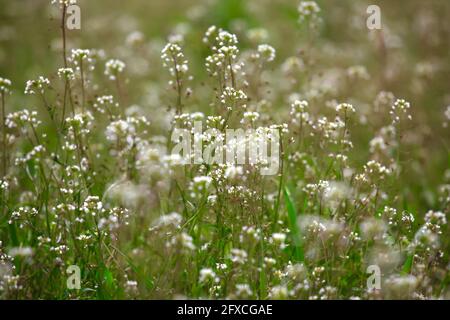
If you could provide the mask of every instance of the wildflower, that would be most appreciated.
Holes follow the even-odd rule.
[[[358,66],[353,66],[347,69],[347,74],[350,79],[355,80],[366,80],[370,79],[370,76],[365,66],[356,65]]]
[[[19,155],[15,160],[15,164],[18,165],[24,164],[30,161],[33,161],[40,162],[46,150],[44,146],[42,145],[36,145],[28,152],[24,155]]]
[[[405,211],[398,213],[398,211],[394,208],[390,208],[392,207],[385,206],[382,213],[382,216],[387,218],[388,220],[388,224],[391,226],[404,226],[408,228],[410,228],[415,220],[414,215]]]
[[[195,244],[194,246],[192,237],[187,234],[188,233],[183,232],[179,237],[179,241],[182,247],[190,251],[195,250]]]
[[[293,56],[295,57],[290,57],[285,60],[281,67],[282,71],[286,74],[291,75],[289,76],[294,76],[296,75],[303,70],[304,70],[305,65],[304,61],[301,58]]]
[[[69,60],[75,67],[75,71],[79,71],[79,75],[82,81],[85,81],[86,76],[85,73],[86,70],[93,71],[95,68],[95,63],[96,59],[94,58],[99,54],[96,50],[82,49],[72,49],[70,57],[69,56]]]
[[[5,192],[6,193],[8,191],[9,187],[9,182],[6,180],[0,179],[0,190],[1,192]]]
[[[74,72],[72,68],[59,68],[58,71],[58,76],[66,80],[74,80],[75,78]]]
[[[244,112],[243,116],[243,120],[242,118],[241,123],[243,123],[247,121],[253,124],[254,123],[260,118],[260,114],[257,112],[247,111],[249,112]]]
[[[77,3],[77,0],[51,0],[51,4],[55,4],[61,6],[67,7],[68,6],[73,5]]]
[[[285,240],[286,242],[286,234],[282,233],[275,233],[271,235],[270,241],[273,243],[281,250],[285,249],[286,247]]]
[[[129,144],[131,144],[133,140],[132,137],[136,134],[136,129],[134,125],[128,121],[122,120],[118,120],[110,123],[106,128],[105,133],[107,140],[111,142],[116,143],[120,141],[124,141]]]
[[[329,182],[327,181],[321,180],[316,184],[308,184],[304,187],[303,191],[311,196],[319,195],[317,196],[322,197],[328,189],[329,187]]]
[[[321,10],[317,3],[314,1],[300,1],[299,5],[298,6],[299,19],[298,21],[303,24],[303,23],[307,23],[308,26],[313,29],[317,27],[320,22],[320,19],[319,14]]]
[[[138,292],[138,282],[133,280],[127,280],[125,284],[125,291],[129,294],[137,294]]]
[[[269,45],[265,44],[260,44],[262,45],[258,45],[258,52],[261,58],[268,62],[270,62],[274,60],[276,55],[275,53],[275,49]]]
[[[319,291],[319,294],[320,300],[324,300],[335,299],[335,297],[337,293],[337,288],[331,286],[327,286],[323,288],[322,287]]]
[[[438,235],[427,227],[428,226],[422,226],[416,233],[414,236],[414,241],[413,239],[412,246],[413,248],[422,249],[426,251],[430,251],[437,250],[440,246],[440,240]]]
[[[231,254],[230,258],[232,262],[238,264],[242,264],[246,263],[248,255],[246,251],[240,249],[234,248],[232,249],[231,250]]]
[[[383,272],[388,272],[395,269],[402,262],[403,258],[401,252],[398,248],[384,245],[377,245],[370,250],[367,260],[367,265],[378,265]]]
[[[235,295],[240,299],[244,299],[252,296],[253,294],[253,293],[249,285],[247,284],[243,284],[238,283],[236,286]]]
[[[344,182],[334,181],[328,182],[328,187],[324,190],[323,198],[330,208],[336,209],[343,201],[352,197],[353,190]]]
[[[34,250],[30,247],[14,247],[9,250],[9,256],[14,257],[18,257],[16,256],[23,257],[27,257],[33,255]]]
[[[362,176],[356,177],[356,180],[364,180],[364,177],[369,178],[375,180],[379,179],[383,179],[387,176],[391,174],[391,170],[386,167],[380,163],[374,160],[370,160],[363,166],[364,172]]]
[[[37,128],[41,123],[41,122],[37,117],[37,112],[35,111],[30,112],[29,110],[25,109],[9,114],[8,114],[6,118],[6,127],[7,127],[11,129],[17,128],[21,128],[23,131],[28,124],[34,128]]]
[[[284,285],[278,285],[280,286],[275,286],[271,288],[269,295],[270,299],[277,300],[282,300],[288,298],[289,294],[287,287]]]
[[[395,97],[393,93],[391,92],[384,91],[380,91],[377,95],[374,102],[375,110],[375,112],[379,112],[393,105],[395,101]]]
[[[412,116],[409,113],[410,108],[410,103],[403,99],[397,99],[392,106],[390,111],[389,114],[391,115],[392,119],[392,124],[398,124],[400,121],[402,117],[406,117],[408,120],[412,120]]]
[[[270,267],[275,265],[277,263],[276,259],[269,257],[264,257],[264,261],[265,265]]]
[[[303,281],[306,277],[307,275],[307,271],[305,267],[302,263],[298,263],[294,264],[288,264],[285,270],[286,276],[290,279],[297,282]]]
[[[238,41],[236,35],[222,29],[218,29],[213,26],[208,29],[205,35],[204,40],[205,43],[209,43],[213,52],[211,55],[206,58],[206,63],[205,63],[208,73],[212,76],[220,76],[220,82],[223,76],[227,80],[231,80],[232,87],[236,86],[235,73],[242,68],[242,64],[235,63],[240,49],[237,48]]]
[[[355,109],[354,108],[351,104],[345,103],[341,103],[336,106],[336,111],[339,112],[343,111],[345,114],[350,113],[355,113]]]
[[[109,77],[109,79],[113,81],[117,79],[119,75],[119,74],[123,73],[123,72],[125,68],[125,64],[123,61],[116,59],[111,59],[106,62],[105,67],[105,75]]]
[[[196,176],[198,177],[194,177],[193,181],[190,184],[189,189],[192,191],[191,194],[192,197],[195,198],[204,194],[205,191],[207,191],[212,181],[212,178],[208,176]]]
[[[8,79],[0,77],[0,93],[4,94],[9,93],[12,85],[12,82]]]
[[[138,31],[134,31],[130,33],[129,33],[126,39],[126,43],[131,46],[137,46],[143,43],[144,41],[144,35],[142,32]]]
[[[175,212],[172,212],[172,213],[159,217],[153,224],[150,230],[160,229],[161,228],[168,227],[172,227],[176,229],[180,228],[183,219],[181,215]]]
[[[188,62],[185,58],[180,46],[177,44],[169,43],[163,48],[161,58],[163,61],[163,66],[167,68],[173,77],[179,77],[179,76],[187,73],[189,69]]]
[[[247,38],[251,41],[255,43],[261,43],[267,40],[269,37],[267,30],[263,28],[252,28],[254,29],[249,29],[246,33]]]
[[[369,149],[371,153],[379,152],[383,153],[386,149],[387,151],[387,146],[383,137],[379,136],[375,137],[369,142]]]
[[[446,217],[444,213],[437,211],[433,211],[431,210],[426,213],[425,218],[425,227],[431,231],[436,233],[438,234],[442,234],[441,227],[447,224],[447,222]]]
[[[360,225],[361,234],[365,240],[380,240],[384,237],[387,230],[386,224],[382,220],[373,218],[368,218],[363,221]]]
[[[46,88],[50,87],[50,82],[48,78],[43,78],[45,77],[41,76],[36,80],[28,80],[26,84],[25,93],[26,94],[32,95],[37,93],[43,94]]]
[[[81,207],[81,211],[88,215],[96,216],[97,215],[103,212],[103,204],[97,196],[88,196],[84,201],[83,205]]]
[[[298,115],[296,114],[300,114],[300,115],[306,112],[308,108],[309,105],[307,101],[305,100],[298,100],[296,99],[291,105],[291,109],[290,114],[296,116]]]
[[[77,70],[84,61],[88,62],[92,62],[91,55],[91,51],[88,49],[72,49],[71,54],[70,60],[72,61],[77,68]]]
[[[215,272],[212,269],[208,268],[204,268],[200,270],[199,281],[201,283],[206,283],[210,281],[215,282],[219,282],[219,278],[217,277]]]
[[[386,298],[391,299],[404,299],[411,298],[412,293],[416,288],[418,284],[418,279],[413,275],[407,275],[403,276],[397,275],[392,275],[385,281],[384,285],[384,289],[386,292]]]
[[[220,98],[220,101],[222,105],[226,107],[229,111],[233,110],[234,108],[238,106],[242,106],[244,108],[246,107],[247,95],[241,90],[235,90],[234,88],[230,87],[226,87],[223,92]]]

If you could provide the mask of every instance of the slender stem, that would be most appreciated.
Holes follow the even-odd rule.
[[[275,207],[275,218],[276,216],[275,223],[278,219],[278,213],[281,195],[282,185],[283,185],[284,167],[284,152],[283,139],[281,129],[279,129],[279,134],[280,142],[279,146],[280,158],[281,161],[280,166],[280,171],[279,178],[280,176],[279,182],[277,196]]]
[[[84,77],[84,73],[83,62],[84,61],[80,60],[80,68],[81,82],[82,100],[82,112],[84,112],[85,104],[85,90]]]
[[[177,60],[176,60],[175,56],[173,56],[174,66],[176,79],[177,89],[177,111],[176,109],[177,114],[181,114],[182,112],[182,88],[182,84],[181,79],[179,75]]]
[[[230,55],[229,58],[228,56],[229,64],[231,79],[232,86],[235,90],[236,89],[236,85],[234,72],[232,62]]]
[[[7,168],[7,146],[6,127],[6,123],[5,102],[5,97],[3,92],[1,95],[1,107],[2,115],[2,141],[3,149],[2,153],[3,157],[2,166],[2,177],[6,176]]]
[[[63,49],[63,55],[64,67],[67,68],[68,63],[67,65],[66,46],[66,29],[65,25],[66,19],[66,13],[67,7],[64,3],[62,11],[61,27],[62,31]]]
[[[119,104],[121,108],[119,109],[122,110],[123,110],[124,105],[123,104],[122,92],[119,77],[118,73],[116,76],[116,83],[118,99]]]
[[[63,130],[65,119],[66,108],[66,104],[68,89],[68,81],[66,78],[65,83],[64,93],[63,102],[64,100],[63,105],[62,115],[61,124],[61,130]]]

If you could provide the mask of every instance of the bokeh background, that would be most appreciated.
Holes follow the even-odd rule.
[[[100,1],[79,0],[82,11],[82,28],[78,31],[68,31],[68,48],[95,48],[104,50],[104,59],[119,58],[127,63],[127,98],[130,104],[139,104],[156,118],[171,102],[158,88],[165,85],[167,78],[161,66],[160,50],[172,34],[184,34],[185,52],[195,76],[194,90],[199,93],[191,101],[187,109],[208,112],[209,99],[201,99],[209,94],[202,88],[208,80],[204,67],[204,59],[208,53],[206,46],[202,44],[202,36],[210,25],[226,28],[238,35],[241,50],[256,47],[248,30],[266,29],[268,43],[276,48],[277,54],[274,66],[279,66],[290,56],[301,55],[305,50],[314,63],[314,72],[318,77],[321,90],[340,85],[334,74],[355,65],[365,66],[370,76],[368,80],[345,83],[339,93],[343,97],[351,95],[361,114],[368,109],[379,90],[387,90],[411,102],[414,116],[413,128],[404,139],[413,147],[406,149],[403,159],[410,162],[403,177],[403,194],[418,211],[434,206],[436,200],[435,189],[445,181],[449,166],[449,128],[444,126],[446,108],[450,103],[450,4],[448,0],[369,1],[317,1],[322,9],[321,15],[323,22],[315,35],[298,27],[297,0],[210,0],[198,1],[176,0],[167,1],[147,0],[120,1],[116,0]],[[56,76],[56,69],[62,65],[58,7],[49,5],[50,0],[0,0],[0,75],[12,79],[14,93],[9,99],[8,108],[17,110],[36,102],[23,94],[25,82],[42,74],[52,79]],[[357,134],[353,136],[355,144],[359,145],[359,157],[362,165],[369,153],[367,144],[373,131],[371,127],[378,120],[368,117],[355,124]],[[366,26],[366,9],[372,3],[381,7],[383,29],[381,33],[370,32]],[[286,114],[289,109],[284,97],[273,97],[273,113]],[[142,34],[136,39],[136,30]]]

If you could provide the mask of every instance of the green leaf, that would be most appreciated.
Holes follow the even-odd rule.
[[[413,262],[413,254],[409,254],[402,268],[402,274],[409,274],[411,270]]]
[[[300,233],[297,222],[297,215],[296,210],[291,197],[289,189],[285,186],[283,190],[284,192],[285,203],[287,208],[288,215],[289,225],[291,231],[291,235],[293,240],[293,244],[295,256],[295,260],[299,262],[304,261],[304,255],[303,248],[301,242],[301,238]]]

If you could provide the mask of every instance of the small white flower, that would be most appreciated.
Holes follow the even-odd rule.
[[[125,66],[126,66],[124,62],[120,60],[116,59],[111,59],[106,62],[105,67],[105,75],[109,77],[110,80],[116,80],[119,74],[124,72]]]

